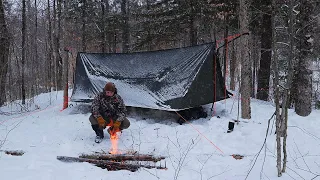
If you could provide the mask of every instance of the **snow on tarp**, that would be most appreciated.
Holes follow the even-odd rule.
[[[214,64],[214,45],[212,43],[202,45],[183,48],[165,50],[148,52],[142,52],[121,54],[117,53],[78,53],[77,60],[74,86],[71,101],[78,102],[91,102],[97,93],[101,92],[106,82],[110,81],[115,83],[119,94],[123,97],[124,101],[127,106],[167,110],[171,111],[185,109],[210,103],[221,100],[225,98],[224,84],[218,59]],[[216,66],[216,71],[213,70]]]

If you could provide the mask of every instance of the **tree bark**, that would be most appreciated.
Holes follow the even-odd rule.
[[[271,47],[272,41],[271,37],[272,37],[271,13],[270,8],[271,4],[271,0],[265,0],[267,10],[264,14],[263,12],[262,23],[261,46],[261,55],[260,66],[258,74],[258,81],[257,98],[263,100],[267,101],[268,100],[269,92],[270,70],[271,60]]]
[[[5,94],[6,86],[6,79],[8,70],[9,56],[10,45],[9,32],[7,28],[5,15],[4,11],[3,2],[4,1],[0,0],[0,65],[1,63],[0,72],[0,106],[2,106],[6,101],[6,92]]]
[[[298,15],[299,22],[298,23],[298,37],[299,43],[298,48],[299,54],[298,71],[295,80],[296,80],[295,84],[297,84],[296,88],[295,99],[295,111],[298,115],[303,116],[307,116],[311,113],[312,109],[311,105],[312,101],[312,76],[311,78],[312,71],[310,70],[312,50],[313,50],[313,28],[314,22],[312,18],[313,9],[312,0],[301,0],[300,11]]]
[[[241,86],[240,90],[241,94],[241,117],[244,119],[251,119],[251,114],[250,97],[252,88],[251,87],[252,82],[251,79],[251,64],[249,54],[249,39],[247,35],[243,36],[242,35],[242,39],[241,62]],[[249,32],[249,17],[248,12],[249,4],[249,0],[240,0],[240,31],[241,33],[245,33]]]

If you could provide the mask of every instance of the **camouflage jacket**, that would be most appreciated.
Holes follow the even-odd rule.
[[[104,118],[111,118],[114,120],[123,121],[126,115],[126,108],[124,104],[123,99],[117,94],[115,94],[111,97],[106,96],[104,92],[101,92],[95,97],[92,103],[91,110],[92,113],[95,118],[97,118],[100,116],[102,116]]]

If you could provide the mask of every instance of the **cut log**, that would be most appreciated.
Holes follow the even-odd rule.
[[[121,170],[129,170],[133,172],[138,170],[140,168],[145,168],[152,169],[150,168],[163,169],[168,169],[165,167],[148,165],[136,164],[131,164],[124,161],[122,162],[117,162],[109,160],[100,160],[94,159],[73,157],[61,156],[57,156],[57,159],[64,162],[87,162],[95,165],[104,169],[106,168],[107,169],[110,171]]]
[[[83,158],[84,158],[100,160],[111,160],[119,162],[124,161],[148,161],[157,162],[162,160],[166,158],[162,156],[155,156],[143,154],[127,155],[120,154],[118,155],[99,154],[95,154],[87,155],[89,154],[84,154],[78,157]]]

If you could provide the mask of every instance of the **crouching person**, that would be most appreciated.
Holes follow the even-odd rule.
[[[112,82],[108,82],[105,86],[102,93],[101,91],[94,99],[92,103],[91,110],[92,113],[88,120],[91,122],[92,128],[96,133],[96,137],[95,142],[100,143],[104,137],[103,129],[109,126],[108,130],[107,130],[111,137],[115,136],[117,132],[124,130],[122,129],[127,129],[130,125],[130,121],[126,117],[126,108],[121,96],[117,94],[117,90],[115,86]]]

